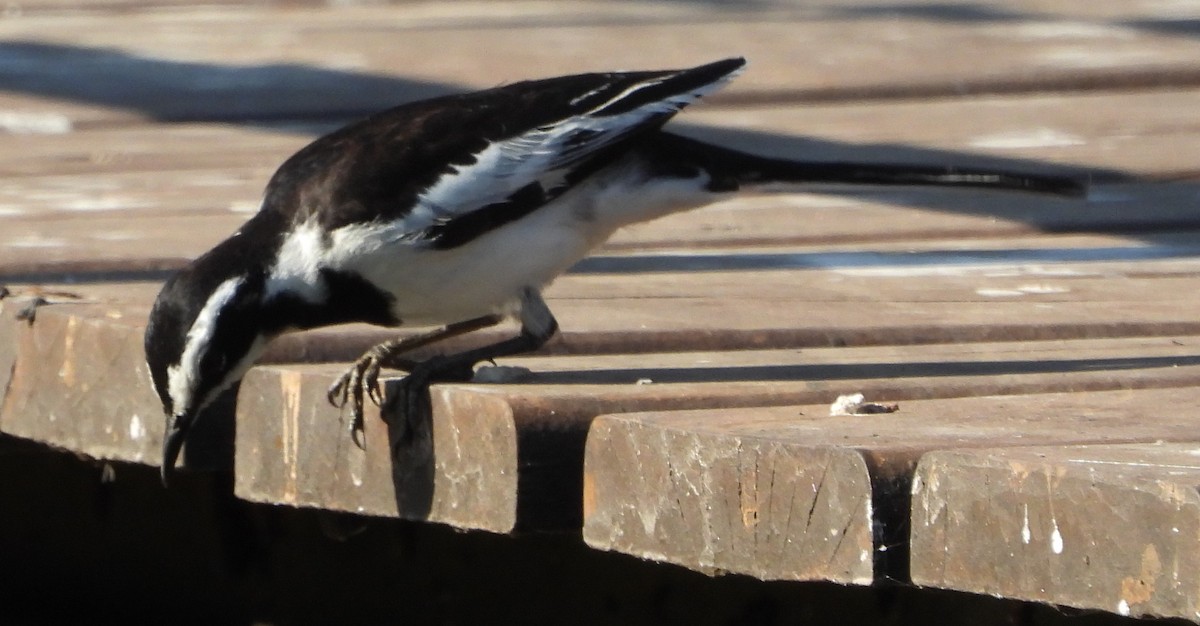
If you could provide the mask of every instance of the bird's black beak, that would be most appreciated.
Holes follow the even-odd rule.
[[[194,420],[192,415],[182,414],[173,416],[168,419],[168,424],[163,443],[163,455],[161,469],[161,478],[164,486],[169,486],[170,479],[188,432]]]

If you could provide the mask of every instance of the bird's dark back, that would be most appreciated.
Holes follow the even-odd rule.
[[[263,209],[278,212],[296,224],[314,218],[327,229],[374,220],[388,221],[404,217],[413,207],[419,194],[455,165],[467,165],[492,142],[510,137],[585,111],[639,80],[670,72],[637,72],[629,73],[585,74],[516,83],[483,91],[448,96],[397,106],[318,138],[283,163],[269,182]],[[616,150],[610,150],[596,157],[610,159]]]

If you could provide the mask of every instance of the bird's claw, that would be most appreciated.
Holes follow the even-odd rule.
[[[366,390],[368,396],[377,407],[383,405],[383,396],[382,389],[378,382],[381,367],[378,360],[373,360],[364,374],[362,385]]]
[[[361,449],[365,449],[364,436],[364,396],[377,406],[382,406],[384,402],[384,391],[379,379],[383,367],[389,366],[404,370],[414,370],[414,363],[388,354],[387,351],[377,346],[362,356],[331,385],[327,393],[327,400],[338,409],[348,408],[350,415],[348,430],[355,445]]]
[[[365,449],[364,436],[364,390],[375,404],[379,405],[381,396],[377,388],[380,365],[376,355],[368,353],[348,368],[328,390],[327,398],[332,405],[340,409],[348,407],[350,414],[348,429],[351,439],[358,448]]]
[[[349,430],[350,437],[355,446],[361,450],[365,450],[365,442],[364,437],[365,431],[360,418],[357,425],[352,421]]]

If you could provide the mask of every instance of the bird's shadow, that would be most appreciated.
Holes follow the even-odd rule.
[[[762,382],[801,382],[855,380],[885,380],[963,376],[974,377],[1032,374],[1062,374],[1104,371],[1120,371],[1200,365],[1200,355],[1192,356],[1119,357],[1075,359],[944,361],[910,361],[890,363],[790,364],[678,367],[657,367],[597,369],[556,369],[533,372],[521,380],[522,384],[547,385],[632,385],[647,381],[657,384]]]
[[[426,520],[431,512],[434,495],[436,459],[434,445],[432,408],[428,389],[422,390],[417,396],[422,409],[417,416],[405,416],[401,379],[390,379],[384,382],[384,401],[380,408],[380,414],[386,425],[391,461],[393,485],[396,504],[403,518]]]
[[[0,41],[0,90],[125,110],[157,121],[176,122],[213,121],[274,128],[286,122],[337,120],[363,116],[401,102],[443,95],[456,90],[454,85],[399,78],[386,75],[323,68],[297,63],[278,63],[258,65],[231,65],[140,56],[121,49],[88,47],[28,40]]]

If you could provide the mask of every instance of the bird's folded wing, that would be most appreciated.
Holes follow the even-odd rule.
[[[504,223],[523,215],[558,196],[585,175],[621,152],[627,141],[644,131],[656,129],[681,109],[727,82],[742,62],[723,62],[723,67],[708,66],[675,72],[633,73],[587,75],[591,80],[575,93],[560,94],[566,113],[510,136],[490,141],[461,165],[452,165],[419,195],[411,213],[404,219],[411,239],[436,239],[456,230],[454,221]],[[491,217],[471,215],[482,210]]]

